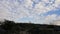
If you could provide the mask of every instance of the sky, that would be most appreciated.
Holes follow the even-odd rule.
[[[17,22],[25,22],[30,23],[28,22],[39,24],[52,24],[50,23],[54,24],[53,20],[54,21],[59,21],[60,19],[60,0],[0,0],[0,21],[4,19],[5,19]]]

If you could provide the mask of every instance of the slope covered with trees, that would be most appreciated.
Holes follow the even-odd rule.
[[[0,34],[59,34],[60,32],[60,26],[52,25],[42,24],[38,24],[26,23],[15,23],[14,21],[4,20],[6,21],[1,23],[0,21],[1,26],[0,24]]]

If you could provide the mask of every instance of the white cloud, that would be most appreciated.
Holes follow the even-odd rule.
[[[59,25],[60,23],[60,16],[55,15],[57,14],[51,14],[53,15],[49,15],[45,17],[44,22],[46,24],[57,25]]]
[[[25,0],[21,3],[20,1],[20,3],[16,0],[11,1],[13,0],[4,1],[6,0],[0,2],[0,17],[5,19],[12,20],[16,21],[16,19],[21,18],[27,17],[32,19],[33,18],[32,22],[36,22],[40,23],[41,22],[42,23],[48,20],[49,23],[50,21],[51,19],[51,21],[56,19],[56,15],[54,14],[55,15],[51,15],[44,17],[46,16],[43,16],[43,14],[49,11],[56,9],[60,7],[59,4],[60,6],[60,0],[56,0],[54,4],[51,5],[51,3],[54,1],[49,2],[48,0],[43,0],[40,2],[36,4],[34,8],[32,8],[32,5],[33,1],[29,0]],[[49,3],[49,5],[45,6],[46,4],[44,3]],[[41,14],[42,16],[40,16]]]
[[[50,22],[53,22],[51,21],[56,20],[57,16],[56,14],[54,14],[46,16],[44,21],[46,21],[43,23],[50,24]]]
[[[60,26],[60,20],[55,20],[51,23],[54,25],[56,25]]]
[[[38,4],[37,3],[34,10],[36,10],[33,12],[40,13],[45,13],[51,10],[53,10],[59,7],[60,3],[60,1],[58,0],[56,0],[54,4],[52,4],[52,6],[50,2],[47,1],[49,0],[44,1],[44,0]],[[47,3],[49,3],[51,5],[46,4],[48,5],[46,6],[44,5]],[[51,2],[53,2],[52,0]]]

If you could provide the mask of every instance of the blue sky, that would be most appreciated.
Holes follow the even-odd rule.
[[[44,15],[48,16],[47,15],[57,14],[55,15],[60,16],[60,9],[55,9],[57,10],[52,10],[44,14]]]
[[[55,20],[58,21],[56,20],[60,20],[60,0],[0,0],[0,18],[10,20],[17,22],[27,22],[27,23],[31,21],[32,23],[41,24],[51,24],[49,23]]]

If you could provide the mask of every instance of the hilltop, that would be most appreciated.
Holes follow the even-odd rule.
[[[52,25],[43,24],[39,24],[27,23],[16,23],[13,21],[5,20],[4,22],[0,22],[0,34],[56,34],[60,33],[60,26]]]

